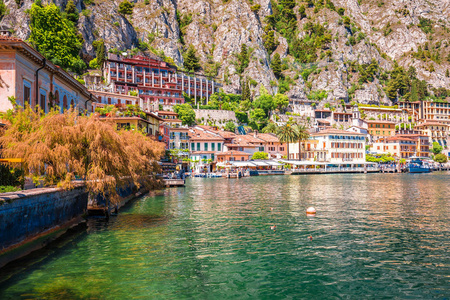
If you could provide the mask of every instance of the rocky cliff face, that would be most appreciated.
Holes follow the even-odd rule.
[[[445,75],[450,66],[450,0],[331,0],[336,9],[323,8],[317,9],[318,3],[327,1],[309,1],[316,5],[308,7],[307,2],[298,2],[293,10],[297,16],[298,38],[302,38],[306,34],[302,29],[307,22],[319,23],[328,30],[332,38],[327,47],[314,63],[306,65],[301,64],[292,57],[287,41],[280,32],[274,32],[278,45],[271,56],[264,45],[266,17],[273,14],[273,7],[277,2],[266,0],[198,0],[143,0],[135,1],[132,15],[124,16],[118,13],[119,1],[94,0],[87,2],[83,0],[74,0],[75,4],[80,13],[78,28],[85,40],[81,55],[87,62],[96,56],[91,42],[103,38],[108,49],[126,50],[138,47],[141,42],[147,43],[153,50],[173,59],[178,66],[183,67],[183,54],[188,45],[194,45],[203,67],[208,63],[218,63],[217,79],[223,81],[225,91],[235,93],[240,91],[242,78],[251,79],[258,84],[251,86],[256,95],[262,83],[270,92],[278,92],[280,82],[275,76],[270,64],[275,52],[281,55],[284,65],[283,75],[290,78],[287,94],[292,98],[303,100],[320,91],[327,91],[326,98],[319,102],[319,107],[326,102],[335,102],[352,100],[365,103],[384,104],[391,103],[384,90],[385,86],[377,77],[371,82],[357,83],[358,75],[352,68],[351,64],[368,65],[374,58],[380,67],[378,74],[392,70],[395,61],[406,68],[413,65],[417,71],[417,77],[435,88],[450,86],[450,78]],[[15,0],[7,0],[8,14],[1,19],[0,24],[10,26],[18,38],[27,39],[29,35],[29,19],[25,11],[31,7],[31,0],[23,0],[21,5],[17,5]],[[241,75],[236,72],[236,56],[239,52],[242,44],[246,44],[250,53],[249,65]],[[425,48],[439,55],[439,60],[415,58],[414,53]],[[338,8],[345,8],[345,16],[350,17],[351,25],[342,24],[342,15],[338,14]],[[306,18],[298,17],[298,8],[302,5],[306,6]],[[307,68],[315,68],[306,80],[300,75]],[[56,0],[55,3],[63,9],[68,0]],[[422,24],[423,20],[427,21],[425,30]]]

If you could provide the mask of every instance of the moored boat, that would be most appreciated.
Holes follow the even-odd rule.
[[[415,157],[411,157],[411,159],[408,165],[408,169],[409,173],[428,173],[432,171],[432,169],[428,162],[426,162],[423,158]]]

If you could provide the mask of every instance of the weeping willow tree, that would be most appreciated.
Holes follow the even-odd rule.
[[[43,183],[48,186],[54,185],[68,189],[72,188],[74,179],[85,180],[87,190],[94,194],[108,195],[113,202],[118,198],[116,189],[134,183],[138,188],[144,186],[151,188],[158,184],[155,175],[159,170],[157,162],[164,150],[163,144],[153,140],[137,130],[118,130],[112,120],[100,120],[98,116],[79,116],[75,110],[69,110],[62,114],[56,109],[45,115],[28,108],[18,108],[9,112],[2,117],[11,123],[8,128],[0,138],[0,144],[3,148],[3,157],[22,158],[24,162],[25,175]]]

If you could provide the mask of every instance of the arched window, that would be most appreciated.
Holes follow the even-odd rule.
[[[59,100],[59,92],[58,89],[55,93],[55,98],[50,100],[52,101],[52,107],[55,107],[57,105],[59,106],[60,105]]]
[[[69,108],[74,108],[75,107],[73,98],[71,101],[71,107]]]
[[[68,104],[67,97],[65,94],[63,97],[63,103],[62,110],[64,111],[68,108]]]

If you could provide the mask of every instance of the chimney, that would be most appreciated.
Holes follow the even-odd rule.
[[[0,36],[4,36],[9,37],[11,36],[11,29],[7,26],[4,25],[0,26]]]
[[[258,131],[256,129],[254,132],[254,137],[256,138],[258,134]]]

